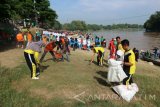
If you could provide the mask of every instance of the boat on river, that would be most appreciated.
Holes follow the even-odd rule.
[[[141,59],[144,61],[151,62],[155,65],[160,66],[160,59],[159,58],[155,59],[151,57],[146,56],[145,53],[141,53]]]

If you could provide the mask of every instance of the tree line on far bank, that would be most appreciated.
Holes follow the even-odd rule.
[[[97,30],[105,30],[120,29],[126,29],[130,28],[132,29],[137,28],[135,29],[139,28],[137,29],[143,29],[143,25],[134,24],[130,24],[124,23],[126,24],[120,24],[106,25],[89,24],[87,24],[83,21],[78,20],[74,20],[76,21],[72,21],[71,23],[66,23],[62,25],[61,24],[59,29],[68,30],[74,31],[75,30],[85,31],[90,30],[96,31]]]
[[[152,14],[148,20],[144,23],[144,28],[147,30],[145,31],[156,32],[160,32],[160,11],[155,12],[157,13]]]

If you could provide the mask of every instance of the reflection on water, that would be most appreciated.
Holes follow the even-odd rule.
[[[110,30],[106,31],[102,31],[94,32],[93,33],[98,35],[99,36],[104,36],[106,39],[108,44],[111,39],[116,37],[119,36],[123,39],[128,39],[130,42],[130,44],[132,48],[135,47],[140,50],[148,50],[154,48],[152,47],[156,47],[160,48],[160,33],[147,33],[143,31],[140,31],[136,30],[138,31],[133,30],[135,31],[118,30]]]

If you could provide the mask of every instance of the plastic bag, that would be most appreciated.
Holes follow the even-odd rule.
[[[124,78],[128,77],[127,76],[123,70],[121,65],[122,63],[122,61],[117,61],[113,59],[109,59],[108,62],[109,66],[108,71],[108,78],[107,78],[109,82],[121,82]]]
[[[115,86],[114,85],[113,90],[125,100],[128,102],[130,102],[135,95],[139,90],[137,84],[135,83],[131,83],[133,84],[126,86],[128,85],[121,85]]]

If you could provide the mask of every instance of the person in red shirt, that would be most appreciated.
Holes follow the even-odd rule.
[[[41,57],[40,60],[41,64],[45,56],[48,52],[52,55],[54,61],[55,57],[54,52],[54,49],[57,45],[56,41],[53,41],[49,42],[46,46],[44,50],[44,52]]]
[[[110,52],[109,58],[111,58],[115,59],[116,57],[116,49],[117,45],[116,47],[116,42],[114,38],[112,38],[112,39],[109,43],[108,50],[109,48]]]

